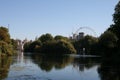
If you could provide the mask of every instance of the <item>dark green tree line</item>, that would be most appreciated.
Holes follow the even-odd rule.
[[[67,53],[66,54],[76,53],[76,49],[75,51],[74,47],[67,37],[62,36],[58,35],[54,37],[50,34],[48,33],[46,34],[44,34],[39,37],[38,40],[31,42],[32,43],[29,42],[25,44],[24,49],[25,52],[35,52],[48,53],[63,54]]]
[[[118,45],[117,45],[120,49],[120,0],[115,7],[114,11],[115,9],[115,11],[113,15],[113,18],[114,24],[111,25],[109,29],[108,27],[108,31],[109,31],[113,32],[118,38],[118,42],[117,40]]]
[[[88,35],[85,36],[79,40],[78,41],[74,41],[73,43],[75,47],[75,48],[79,54],[84,54],[82,53],[83,51],[83,47],[85,49],[85,53],[89,55],[91,54],[92,55],[97,53],[93,53],[96,51],[96,47],[98,42],[98,38]]]
[[[115,7],[115,11],[113,15],[113,22],[115,22],[111,25],[110,26],[99,38],[99,50],[103,51],[102,52],[102,56],[107,56],[105,57],[110,56],[116,56],[116,58],[119,54],[120,55],[119,53],[120,51],[119,47],[120,49],[120,0],[117,5]],[[112,53],[114,50],[114,54],[110,54],[112,50]]]
[[[16,46],[12,44],[16,43],[11,39],[10,38],[9,30],[6,28],[1,26],[0,29],[0,56],[3,55],[8,55],[9,56],[13,54],[13,50],[15,47],[13,46]]]

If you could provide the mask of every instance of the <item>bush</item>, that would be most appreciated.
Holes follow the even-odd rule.
[[[38,41],[31,42],[27,42],[24,46],[24,51],[27,52],[37,52],[35,51],[39,49],[38,48],[42,45],[41,41],[37,40]]]
[[[76,51],[72,44],[66,41],[62,40],[60,41],[54,41],[45,43],[41,48],[41,52],[44,53],[54,53],[65,54],[69,54],[76,53]]]
[[[82,54],[83,54],[83,47],[85,49],[85,53],[89,55],[90,55],[94,54],[92,53],[95,52],[96,48],[96,44],[98,43],[98,38],[88,35],[87,35],[81,39],[72,43],[74,44],[76,51],[77,49],[77,53]]]
[[[110,31],[107,31],[101,35],[99,39],[99,44],[101,48],[108,49],[115,48],[117,45],[117,41],[118,39],[116,35]]]
[[[1,55],[6,55],[10,56],[14,53],[13,52],[11,45],[10,45],[3,41],[0,41],[0,49]]]

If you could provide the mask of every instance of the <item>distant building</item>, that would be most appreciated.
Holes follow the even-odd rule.
[[[25,49],[23,47],[25,43],[30,42],[26,39],[22,41],[23,40],[16,39],[17,43],[17,50],[22,51]]]
[[[22,41],[18,39],[16,39],[17,43],[17,50],[22,50]]]
[[[79,35],[78,34],[76,40],[79,40],[83,38],[84,37],[84,33],[82,32],[80,32]]]
[[[73,34],[73,39],[76,40],[77,34]]]
[[[77,34],[73,34],[72,38],[71,36],[70,39],[77,40],[77,41],[83,38],[84,38],[84,32],[80,32],[77,36]]]

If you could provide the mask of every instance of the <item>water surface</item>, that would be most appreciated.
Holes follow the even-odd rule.
[[[49,56],[43,55],[29,56],[24,56],[23,53],[21,53],[16,56],[12,57],[12,60],[9,66],[7,74],[4,78],[1,79],[6,80],[100,80],[98,72],[98,68],[100,65],[100,64],[99,60],[96,60],[96,57],[86,57],[86,58],[75,56]]]

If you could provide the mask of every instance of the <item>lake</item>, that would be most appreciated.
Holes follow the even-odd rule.
[[[16,56],[7,58],[7,60],[1,61],[1,76],[0,74],[1,79],[0,80],[101,80],[100,76],[98,72],[98,70],[100,66],[100,59],[101,58],[93,56],[95,57],[90,56],[86,57],[82,57],[78,55],[73,55],[67,56],[69,55],[59,56],[52,56],[44,55],[24,56],[25,53],[20,53]]]

